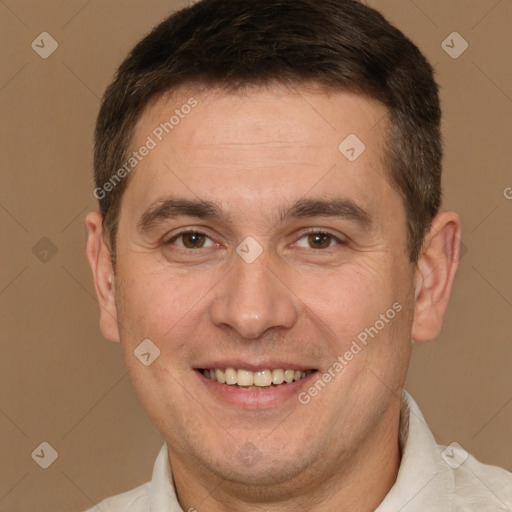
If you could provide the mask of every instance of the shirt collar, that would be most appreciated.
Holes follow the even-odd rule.
[[[400,420],[400,445],[402,453],[401,463],[395,484],[375,512],[450,512],[452,508],[452,498],[454,490],[454,478],[451,470],[441,457],[441,451],[434,438],[418,406],[410,394],[403,390]]]
[[[179,504],[177,498],[172,471],[168,456],[167,446],[164,444],[159,453],[155,462],[152,478],[150,501],[150,512],[184,512]]]

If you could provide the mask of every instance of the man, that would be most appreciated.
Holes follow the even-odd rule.
[[[353,0],[204,0],[169,17],[133,49],[105,94],[97,124],[95,155],[96,194],[101,212],[88,214],[88,253],[101,312],[100,327],[105,337],[120,344],[134,390],[166,442],[157,458],[151,482],[99,504],[91,510],[112,511],[419,511],[426,512],[512,510],[512,474],[481,464],[459,447],[438,448],[413,398],[403,390],[413,340],[424,343],[439,335],[459,256],[460,220],[454,212],[440,210],[441,143],[439,98],[431,67],[414,45],[373,10]]]

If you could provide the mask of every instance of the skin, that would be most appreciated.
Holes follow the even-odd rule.
[[[130,176],[121,206],[117,244],[117,269],[113,271],[108,240],[98,212],[89,213],[86,222],[89,233],[87,249],[101,312],[100,327],[106,339],[121,343],[126,366],[138,399],[166,440],[181,508],[212,511],[374,510],[393,486],[401,460],[398,435],[401,394],[409,362],[412,340],[423,342],[435,338],[440,331],[457,265],[461,222],[452,211],[436,215],[417,264],[408,259],[405,210],[401,198],[388,183],[382,161],[386,109],[377,102],[346,91],[329,92],[311,87],[292,90],[278,85],[233,93],[181,89],[152,103],[138,122],[132,146],[138,149],[157,126],[192,96],[199,104],[144,158]],[[228,405],[206,388],[194,369],[209,361],[230,358],[257,365],[264,357],[290,361],[325,373],[364,329],[372,326],[396,302],[404,308],[305,406],[294,396],[272,407],[248,408]],[[184,216],[160,220],[144,233],[137,227],[142,215],[158,200],[169,197],[216,202],[221,213],[219,220]],[[348,198],[368,213],[371,223],[365,227],[349,217],[278,218],[300,198],[327,200],[336,197]],[[352,163],[340,153],[337,145],[351,133],[365,143],[367,149]],[[160,348],[160,356],[147,368],[132,353],[148,337]],[[246,237],[253,237],[264,251],[253,263],[246,263],[235,250]],[[207,234],[203,247],[187,249],[183,244],[198,239],[174,238],[184,227]],[[323,248],[307,235],[310,230],[333,235]],[[241,448],[257,455],[249,466],[238,455]]]

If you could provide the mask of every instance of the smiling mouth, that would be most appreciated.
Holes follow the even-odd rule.
[[[249,370],[229,368],[225,369],[198,369],[204,376],[219,383],[244,389],[266,389],[295,382],[303,379],[316,370],[307,370],[303,371],[290,369],[267,369],[253,372]]]

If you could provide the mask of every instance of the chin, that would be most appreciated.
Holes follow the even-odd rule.
[[[257,444],[249,441],[241,446],[233,445],[228,449],[216,454],[203,465],[218,477],[226,480],[235,485],[246,486],[265,487],[274,486],[296,478],[308,468],[313,462],[311,455],[304,452],[304,446],[297,446],[295,450],[290,446],[284,451],[272,443],[261,441]]]

